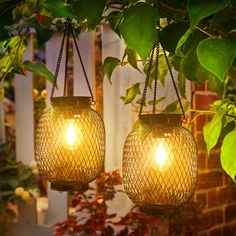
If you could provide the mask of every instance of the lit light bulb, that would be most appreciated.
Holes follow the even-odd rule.
[[[165,146],[165,142],[164,140],[160,140],[155,150],[155,155],[154,160],[155,158],[155,164],[158,169],[158,170],[163,171],[169,169],[172,163],[173,155],[168,148],[166,144]]]
[[[64,137],[63,144],[64,148],[71,150],[73,150],[77,149],[81,142],[83,137],[82,133],[77,123],[73,119],[69,119],[67,120],[66,120]]]

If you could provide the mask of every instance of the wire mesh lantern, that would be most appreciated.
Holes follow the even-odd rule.
[[[164,54],[179,103],[182,110],[182,114],[164,113],[156,114],[156,100],[159,50],[160,38],[160,33],[158,28],[157,40],[153,48],[151,55],[141,103],[139,113],[139,126],[135,127],[126,139],[123,152],[123,181],[125,190],[129,198],[138,206],[142,212],[150,214],[169,214],[173,213],[174,209],[188,202],[195,190],[197,179],[197,151],[195,142],[192,134],[185,128],[182,125],[183,118],[186,119],[183,107],[181,101],[168,60],[165,49],[163,48]],[[154,101],[152,114],[142,114],[149,78],[154,56],[156,53],[155,74]]]
[[[39,121],[36,131],[36,161],[40,172],[51,184],[51,188],[60,191],[75,191],[83,188],[97,177],[103,169],[104,165],[105,149],[105,131],[104,124],[100,115],[90,107],[95,104],[91,88],[84,67],[72,27],[71,20],[68,19],[66,24],[59,54],[55,76],[51,94],[51,107],[42,116]],[[64,86],[68,83],[66,79],[67,74],[69,45],[69,39],[71,33],[76,47],[91,97],[66,96],[66,87],[64,87],[63,97],[53,97],[57,81],[57,76],[59,71],[64,45],[66,39],[66,57],[65,80]]]

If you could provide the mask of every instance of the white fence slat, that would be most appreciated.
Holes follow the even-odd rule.
[[[68,208],[67,203],[67,193],[63,192],[63,194],[53,190],[48,189],[48,194],[49,204],[48,215],[47,224],[52,225],[56,223],[66,219],[67,217]],[[54,74],[60,47],[62,39],[62,34],[60,33],[55,33],[51,39],[46,43],[46,65],[48,69],[52,71],[53,75]],[[55,94],[54,97],[61,96],[63,95],[64,76],[65,60],[64,53],[63,55],[59,72],[57,84],[59,88],[55,90]],[[47,83],[47,94],[48,92],[47,101],[47,105],[49,108],[50,104],[50,96],[52,84],[51,83]]]
[[[27,73],[26,76],[19,75],[15,75],[15,81],[14,79],[15,87],[15,101],[16,111],[15,115],[16,129],[16,153],[17,159],[21,161],[26,164],[30,164],[31,161],[34,160],[34,109],[33,86],[33,79],[31,73]],[[24,54],[24,59],[32,60],[33,56],[33,43],[31,39],[28,44],[27,48]]]
[[[17,75],[15,77],[15,103],[16,109],[15,113],[16,135],[16,154],[17,160],[19,160],[26,164],[30,164],[33,159],[34,161],[34,110],[33,87],[33,78],[31,73],[27,73],[27,76]],[[21,207],[25,208],[21,211],[20,222],[31,223],[33,224],[36,223],[36,208],[26,204]],[[33,38],[30,36],[26,50],[23,57],[27,60],[33,60]]]
[[[88,77],[92,90],[93,90],[93,80],[95,76],[95,68],[94,47],[94,40],[95,34],[92,32],[87,32],[89,33],[81,34],[79,37],[77,41],[86,73]],[[78,56],[74,45],[73,54],[74,67],[73,69],[74,75],[73,73],[74,83],[74,95],[77,96],[90,96],[88,89],[83,72]]]

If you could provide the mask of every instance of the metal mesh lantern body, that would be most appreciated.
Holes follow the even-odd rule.
[[[97,112],[90,108],[90,97],[60,97],[51,99],[52,107],[45,112],[42,116],[37,127],[36,134],[36,160],[40,172],[47,180],[51,182],[51,188],[58,190],[77,190],[95,179],[103,169],[105,152],[105,131],[103,121]]]
[[[123,161],[123,169],[124,187],[127,194],[132,201],[141,208],[142,211],[147,212],[157,211],[161,209],[171,209],[184,204],[190,199],[195,189],[197,178],[197,156],[196,145],[193,136],[188,130],[181,126],[181,115],[154,114],[150,115],[140,115],[140,126],[133,129],[127,138],[124,146]]]

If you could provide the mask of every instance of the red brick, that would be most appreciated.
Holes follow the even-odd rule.
[[[236,202],[235,204],[227,206],[225,209],[225,218],[226,222],[235,221],[236,219]]]
[[[207,196],[208,194],[208,208],[215,207],[215,206],[219,206],[221,204],[220,193],[220,189],[218,188],[219,189],[215,189],[208,191]]]
[[[226,236],[235,236],[236,234],[236,224],[231,224],[233,225],[226,225],[223,229],[223,235]]]
[[[206,83],[200,84],[194,83],[193,90],[196,91],[205,91],[206,89]]]
[[[207,121],[206,116],[207,115],[201,115],[197,117],[196,122],[197,127],[197,131],[203,131],[203,128]]]
[[[223,234],[223,229],[221,228],[217,229],[215,229],[210,231],[208,235],[211,236],[222,236],[223,235],[222,232]]]
[[[226,204],[236,202],[236,185],[231,185],[233,186],[229,186],[224,188],[220,190],[220,198],[222,203]]]
[[[223,221],[223,213],[222,209],[217,209],[219,210],[214,210],[206,212],[200,216],[196,219],[195,220],[195,224],[194,226],[197,230],[197,232],[202,231],[209,229],[214,226],[221,224]]]
[[[207,159],[206,154],[205,152],[200,152],[202,153],[198,153],[198,159],[197,157],[198,163],[198,168],[201,169],[206,169],[206,165],[207,167],[206,162],[206,157]]]
[[[209,105],[213,103],[214,101],[218,99],[218,98],[217,94],[213,94],[212,93],[208,94],[196,94],[195,97],[195,109],[206,110],[207,110],[211,107]]]
[[[206,144],[204,140],[203,133],[202,132],[198,132],[197,134],[197,138],[196,143],[197,141],[197,146],[198,150],[202,150],[201,151],[203,150],[206,151]]]
[[[236,202],[236,186],[229,186],[227,187],[210,190],[208,193],[208,206],[209,208],[217,206],[231,203]]]
[[[222,186],[223,182],[223,176],[222,171],[214,171],[207,173],[203,173],[199,174],[198,178],[197,189],[205,189],[212,188],[220,186]]]
[[[196,203],[199,207],[201,209],[205,208],[207,203],[207,194],[205,193],[196,193],[195,195],[195,199]]]
[[[217,148],[216,150],[212,150],[209,157],[207,159],[207,165],[209,169],[212,169],[221,168],[220,156],[220,152]]]

